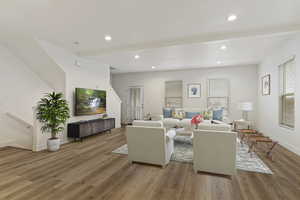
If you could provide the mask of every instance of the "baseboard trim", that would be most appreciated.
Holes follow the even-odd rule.
[[[289,150],[290,151],[300,156],[300,148],[293,145],[289,143],[282,141],[283,140],[279,138],[275,135],[277,134],[267,134],[265,135],[276,141],[282,146]],[[273,131],[268,130],[270,131],[263,131],[266,130],[258,127],[258,131],[264,133],[269,133]]]
[[[47,144],[39,144],[41,145],[37,145],[35,149],[33,151],[37,152],[45,150],[47,150]],[[68,140],[63,140],[61,143],[61,145],[71,142]]]
[[[0,143],[0,147],[4,147],[11,146],[13,143],[13,141],[9,140],[5,141],[1,141]]]
[[[279,144],[291,151],[296,154],[300,156],[300,149],[288,143],[282,142],[279,141]]]
[[[273,140],[277,141],[280,145],[284,147],[290,151],[300,156],[300,149],[296,147],[295,146],[288,143],[282,141],[275,136],[269,135],[267,136],[269,137]]]
[[[31,148],[16,144],[13,140],[8,140],[4,142],[2,142],[4,141],[0,142],[0,148],[3,147],[12,147],[20,149],[29,150],[31,151],[32,150]]]

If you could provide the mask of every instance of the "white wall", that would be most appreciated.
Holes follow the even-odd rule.
[[[74,92],[76,87],[107,90],[107,112],[109,116],[116,118],[116,127],[120,127],[121,102],[119,98],[111,87],[110,82],[110,71],[108,66],[99,64],[91,60],[80,58],[65,50],[59,47],[44,41],[28,40],[21,42],[19,47],[16,42],[7,44],[8,48],[0,46],[0,66],[1,70],[0,79],[1,88],[0,97],[0,146],[15,146],[30,149],[34,146],[34,150],[41,150],[46,148],[46,144],[49,134],[42,134],[40,130],[40,125],[35,118],[34,108],[41,97],[55,89],[65,94],[67,100],[70,104],[71,112],[72,116],[70,122],[89,119],[98,118],[99,115],[77,117],[73,115],[74,111]],[[61,136],[62,142],[68,142],[66,131]],[[74,66],[75,60],[79,60],[81,67]],[[36,55],[38,61],[33,60]],[[27,46],[29,52],[25,51]]]
[[[188,108],[199,108],[204,111],[207,107],[207,79],[220,78],[228,79],[230,82],[230,113],[229,117],[232,119],[241,119],[241,112],[237,108],[239,102],[249,101],[254,103],[254,111],[249,114],[249,118],[255,121],[256,112],[257,88],[257,65],[252,65],[250,66],[216,68],[211,68],[192,70],[176,71],[154,72],[137,73],[115,74],[114,73],[112,82],[115,89],[122,100],[122,120],[125,120],[125,108],[127,97],[128,87],[133,86],[144,86],[144,105],[145,113],[152,112],[150,113],[161,114],[164,106],[165,88],[165,81],[182,80],[183,82],[183,107]],[[192,99],[187,98],[187,83],[201,83],[202,91],[202,98]]]
[[[49,56],[41,46],[38,40],[31,38],[23,38],[15,39],[7,40],[6,39],[6,43],[9,49],[29,67],[31,71],[38,75],[38,77],[57,92],[65,92],[65,73]]]
[[[289,149],[300,155],[300,126],[299,128],[300,120],[300,89],[299,85],[300,70],[299,66],[300,50],[300,33],[298,35],[290,39],[290,40],[274,49],[264,61],[260,65],[258,71],[259,77],[258,81],[259,85],[258,96],[258,111],[259,109],[258,118],[258,126],[259,130],[273,138]],[[296,86],[295,99],[295,107],[296,111],[295,120],[295,126],[294,130],[284,128],[279,126],[279,75],[278,66],[289,59],[295,55],[296,57],[296,72],[297,82]],[[267,74],[271,74],[271,96],[261,96],[261,77]]]
[[[71,117],[69,121],[70,122],[99,118],[102,115],[79,116],[75,116],[74,113],[75,102],[74,101],[75,88],[87,88],[92,89],[107,90],[107,112],[110,117],[114,117],[116,120],[116,127],[120,127],[120,103],[118,98],[114,95],[110,85],[110,71],[109,66],[97,63],[97,62],[92,60],[81,58],[71,53],[64,49],[44,41],[39,41],[45,50],[61,68],[65,71],[66,77],[66,93],[65,91],[66,98],[70,105],[71,113]],[[82,65],[79,67],[74,65],[76,59]],[[67,135],[65,132],[63,136],[63,141],[67,142]]]
[[[32,107],[35,106],[42,95],[47,92],[51,92],[52,89],[34,73],[17,57],[13,54],[5,46],[0,46],[0,67],[1,71],[0,76],[0,89],[1,87],[0,96],[0,146],[12,146],[30,149],[32,148],[32,129],[27,127],[33,124],[33,112]]]

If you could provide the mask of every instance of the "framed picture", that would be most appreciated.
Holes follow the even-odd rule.
[[[270,86],[271,87],[270,83],[271,79],[270,74],[267,75],[262,77],[262,94],[263,96],[270,95],[271,91],[271,90]]]
[[[193,83],[195,84],[188,84],[188,98],[200,98],[201,96],[201,84]]]

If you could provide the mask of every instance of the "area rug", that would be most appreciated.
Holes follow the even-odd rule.
[[[237,140],[238,148],[236,160],[236,165],[237,169],[254,172],[264,173],[267,174],[273,174],[273,173],[263,161],[254,153],[252,153],[252,157],[248,152],[249,148],[246,144],[242,145]],[[193,152],[192,141],[189,137],[183,136],[176,136],[174,142],[174,152],[172,156],[171,160],[179,162],[186,162],[190,163],[193,162]],[[128,155],[128,151],[127,144],[124,145],[114,150],[113,153],[124,154]]]

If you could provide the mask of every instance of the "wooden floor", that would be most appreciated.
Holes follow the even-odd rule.
[[[123,129],[119,129],[110,134],[104,134],[91,137],[81,142],[63,145],[61,151],[53,153],[45,152],[33,153],[28,151],[12,148],[4,148],[0,150],[0,199],[41,200],[81,200],[85,199],[134,200],[157,200],[161,199],[180,200],[218,200],[247,200],[274,200],[281,199],[300,200],[300,157],[279,146],[274,151],[276,161],[272,162],[261,155],[261,157],[274,173],[274,175],[270,175],[240,171],[231,179],[224,177],[206,174],[194,174],[192,164],[172,162],[164,169],[159,167],[139,164],[129,164],[125,155],[111,154],[112,150],[126,143]]]

